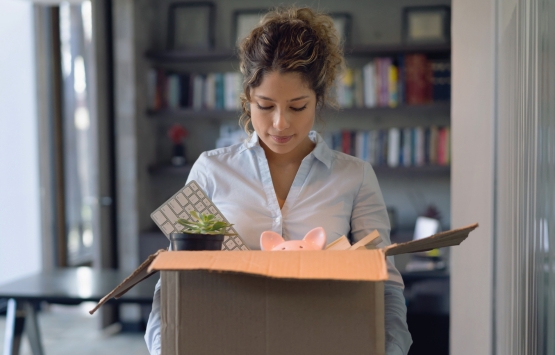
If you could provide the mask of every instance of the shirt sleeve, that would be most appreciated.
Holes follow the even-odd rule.
[[[374,230],[378,230],[382,241],[380,248],[390,244],[390,226],[386,208],[376,176],[370,164],[364,163],[362,174],[362,183],[354,202],[351,220],[351,233],[355,242],[360,240]],[[403,293],[404,285],[401,275],[394,265],[394,260],[392,256],[386,258],[389,277],[385,283],[384,292],[385,320],[386,355],[407,355],[412,341],[406,321],[406,306]]]
[[[160,330],[160,294],[161,280],[159,279],[156,285],[153,300],[152,309],[148,320],[145,334],[144,338],[150,355],[160,355],[161,351]]]

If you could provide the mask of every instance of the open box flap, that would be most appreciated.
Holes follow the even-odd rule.
[[[150,271],[148,267],[157,256],[162,253],[166,252],[166,250],[160,249],[155,253],[151,255],[129,276],[125,279],[115,288],[98,302],[98,304],[91,310],[89,312],[91,315],[95,313],[97,309],[105,303],[111,298],[119,298],[123,295],[134,286],[145,279],[153,275],[157,271]]]
[[[433,249],[458,245],[468,237],[469,233],[478,227],[477,223],[468,226],[439,233],[426,238],[421,239],[398,244],[393,244],[384,248],[383,250],[386,256],[390,256],[395,255],[409,253],[428,251]]]
[[[161,253],[151,264],[148,270],[206,270],[210,271],[242,273],[275,278],[325,280],[364,281],[385,281],[388,277],[384,255],[382,250],[363,250],[354,252],[331,251],[327,252],[317,251],[236,251],[220,252],[206,251],[176,251],[169,253]]]

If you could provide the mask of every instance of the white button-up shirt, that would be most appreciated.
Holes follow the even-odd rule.
[[[370,164],[359,159],[330,149],[319,134],[313,131],[308,136],[316,145],[312,152],[303,159],[284,204],[280,209],[273,185],[267,158],[255,132],[247,142],[202,153],[195,163],[186,181],[195,180],[233,226],[251,250],[260,249],[260,236],[263,231],[271,230],[281,235],[287,240],[302,239],[308,231],[316,227],[323,227],[327,236],[327,245],[343,235],[350,236],[354,243],[376,229],[383,240],[381,247],[390,244],[390,226],[386,209],[376,176]],[[389,280],[385,282],[385,313],[386,351],[388,355],[407,354],[412,341],[406,322],[406,308],[403,293],[403,281],[393,262],[393,257],[387,257]],[[159,295],[160,281],[155,290],[152,312],[149,318],[145,339],[151,355],[160,354],[160,299]]]

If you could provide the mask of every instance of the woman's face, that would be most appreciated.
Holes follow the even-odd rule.
[[[309,88],[298,73],[283,73],[272,72],[265,75],[260,85],[251,90],[251,118],[252,124],[261,141],[261,145],[275,153],[285,154],[303,151],[312,144],[308,136],[315,120],[316,106],[316,96],[314,91]]]

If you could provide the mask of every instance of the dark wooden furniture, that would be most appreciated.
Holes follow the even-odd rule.
[[[68,268],[42,272],[16,280],[0,286],[0,299],[8,299],[6,322],[6,334],[4,346],[5,355],[18,355],[23,333],[27,334],[34,355],[44,355],[36,313],[37,305],[43,301],[56,304],[79,304],[85,301],[92,301],[97,302],[131,274],[131,271],[108,270],[97,270],[81,267],[83,268]],[[112,303],[152,304],[155,284],[159,277],[153,277],[140,283],[119,299],[108,301]]]

